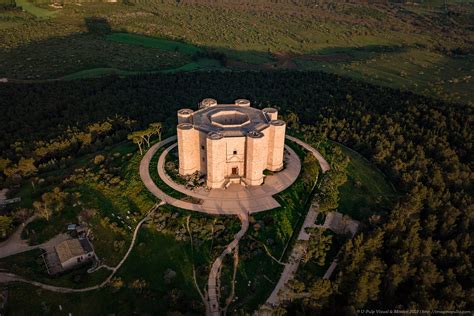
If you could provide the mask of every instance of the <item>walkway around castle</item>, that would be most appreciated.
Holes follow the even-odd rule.
[[[277,173],[270,175],[265,178],[265,183],[259,186],[251,187],[245,187],[233,184],[226,189],[216,189],[208,190],[202,187],[191,190],[182,185],[175,182],[168,176],[164,169],[166,155],[176,146],[176,143],[164,149],[158,160],[157,168],[160,179],[169,187],[188,196],[201,200],[200,204],[179,200],[172,197],[167,194],[156,185],[150,175],[150,169],[156,166],[150,166],[151,161],[160,148],[176,140],[176,136],[172,136],[152,146],[143,157],[140,166],[140,175],[143,182],[149,191],[157,197],[165,201],[171,205],[188,210],[202,212],[217,215],[237,215],[244,211],[251,213],[274,209],[280,206],[273,196],[291,186],[297,178],[301,170],[301,162],[298,156],[289,146],[285,146],[286,151],[285,158],[286,162],[285,169]]]

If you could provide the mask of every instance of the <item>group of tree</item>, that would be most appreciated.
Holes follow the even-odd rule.
[[[72,200],[76,198],[78,193],[72,194],[68,192],[62,191],[59,187],[55,187],[51,192],[46,192],[41,196],[41,200],[33,202],[33,207],[37,216],[46,220],[49,221],[51,217],[55,214],[59,214],[64,210],[66,206],[71,204]]]
[[[343,185],[347,180],[346,169],[349,162],[348,157],[344,155],[339,147],[332,146],[327,149],[326,157],[330,157],[329,162],[331,168],[325,173],[320,182],[314,198],[314,201],[318,203],[319,207],[321,213],[326,213],[337,208],[339,201],[339,187]]]
[[[155,135],[158,137],[158,141],[161,141],[161,136],[162,124],[157,122],[158,123],[150,123],[148,128],[144,130],[142,130],[136,131],[128,135],[128,139],[132,141],[133,143],[137,145],[141,155],[143,154],[143,149],[145,149],[145,144],[147,149],[148,148],[150,147],[150,142],[152,137]]]
[[[54,138],[45,140],[39,139],[32,142],[28,142],[19,140],[10,144],[9,148],[2,152],[0,159],[0,174],[3,174],[7,178],[18,175],[24,178],[30,177],[39,171],[47,171],[61,166],[61,162],[78,155],[102,149],[106,145],[110,145],[124,139],[124,135],[135,127],[136,121],[116,115],[115,117],[89,124],[82,130],[76,127],[67,127],[62,135]]]
[[[359,152],[383,171],[404,197],[392,211],[383,211],[380,219],[367,224],[361,235],[346,245],[335,279],[332,283],[333,290],[320,310],[327,314],[341,314],[358,308],[441,309],[472,309],[472,277],[474,273],[472,266],[472,151],[473,135],[471,126],[472,106],[464,104],[451,104],[399,90],[394,90],[324,73],[294,72],[196,72],[188,73],[145,75],[118,79],[114,77],[81,81],[59,81],[34,84],[4,84],[0,86],[0,151],[15,154],[14,143],[30,143],[39,138],[51,139],[65,132],[67,125],[83,128],[92,122],[105,119],[113,113],[138,121],[138,128],[145,128],[151,122],[162,121],[165,134],[175,133],[176,111],[184,105],[190,107],[206,97],[213,97],[222,102],[230,102],[239,98],[247,98],[258,108],[277,104],[281,113],[296,113],[299,125],[311,126],[305,132],[304,138],[317,142],[326,138],[337,141]],[[308,313],[314,312],[310,297],[301,301],[299,308]]]

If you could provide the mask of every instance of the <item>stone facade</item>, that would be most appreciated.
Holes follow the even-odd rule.
[[[184,109],[178,110],[178,124],[177,129],[179,164],[179,174],[188,175],[197,171],[207,176],[207,186],[211,188],[220,188],[229,183],[241,183],[247,185],[259,185],[263,183],[264,177],[263,170],[278,171],[283,168],[284,145],[286,125],[284,121],[278,120],[278,111],[273,108],[266,108],[262,110],[252,108],[249,101],[242,99],[236,100],[234,104],[219,104],[213,99],[204,99],[199,105],[199,110]]]

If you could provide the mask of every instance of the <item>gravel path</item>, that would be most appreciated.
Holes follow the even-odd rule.
[[[299,266],[301,260],[306,250],[304,246],[300,245],[296,245],[293,249],[288,261],[285,265],[284,269],[276,286],[265,303],[266,306],[277,307],[280,303],[281,299],[279,295],[289,281],[293,279]],[[317,205],[312,205],[308,212],[298,235],[298,240],[308,240],[311,236],[306,232],[306,228],[321,226],[315,224],[318,213],[318,209]],[[290,140],[300,145],[313,154],[318,161],[323,172],[323,173],[327,172],[330,168],[329,164],[319,152],[311,146],[304,142],[294,137],[286,135],[286,137]],[[260,311],[264,316],[269,312],[265,310]]]
[[[218,287],[221,267],[225,256],[232,253],[237,246],[240,240],[245,234],[248,229],[249,225],[249,218],[247,212],[242,212],[239,216],[242,224],[241,228],[238,233],[234,236],[234,240],[230,243],[227,246],[218,258],[214,262],[211,268],[210,274],[209,274],[207,290],[208,290],[208,306],[207,310],[209,315],[215,316],[219,316],[221,313],[221,309],[219,305],[219,301],[220,295]]]
[[[17,228],[13,234],[6,240],[0,243],[0,258],[4,258],[15,254],[31,250],[39,247],[41,245],[32,246],[28,245],[28,241],[21,239],[21,235],[23,231],[26,226],[37,218],[36,216],[32,216],[29,218]]]

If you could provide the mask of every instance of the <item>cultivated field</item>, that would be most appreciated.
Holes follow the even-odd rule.
[[[323,3],[319,7],[262,1],[242,3],[207,2],[139,1],[128,3],[73,3],[54,8],[44,4],[36,5],[23,0],[21,4],[27,13],[13,10],[0,12],[0,77],[33,80],[64,78],[68,79],[113,74],[126,75],[147,72],[227,69],[280,70],[316,70],[346,75],[373,83],[412,91],[457,102],[473,101],[472,79],[474,66],[472,25],[474,8],[473,1],[448,1],[447,11],[442,1],[425,1],[423,5],[367,5]]]

